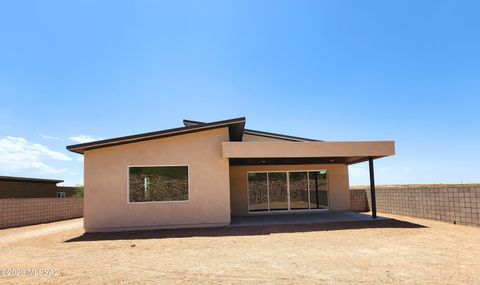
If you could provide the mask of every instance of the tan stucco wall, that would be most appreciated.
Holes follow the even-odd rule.
[[[373,141],[369,142],[223,142],[223,156],[230,158],[241,158],[294,157],[355,157],[370,156],[379,157],[395,155],[395,145],[393,141]]]
[[[242,141],[245,142],[288,142],[290,141],[278,138],[274,138],[262,136],[257,135],[247,134],[244,133]]]
[[[314,165],[286,165],[264,166],[230,166],[230,173],[231,205],[232,215],[248,215],[247,171],[278,171],[282,170],[286,171],[293,170],[327,170],[328,180],[329,209],[335,211],[346,210],[350,210],[350,196],[349,187],[348,166],[343,164],[318,164]]]
[[[230,224],[230,214],[229,167],[228,159],[222,157],[222,141],[228,141],[228,128],[223,128],[178,136],[85,151],[85,195],[84,224],[86,231],[109,231],[151,228],[169,228],[195,226],[213,226]],[[128,182],[128,166],[139,165],[184,165],[189,164],[189,182],[190,192],[189,201],[169,202],[127,203]]]

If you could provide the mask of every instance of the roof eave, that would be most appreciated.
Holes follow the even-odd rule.
[[[64,182],[64,180],[52,179],[34,178],[24,177],[4,176],[0,176],[0,181],[22,182],[44,183],[53,183],[57,184],[63,182]]]
[[[176,128],[159,131],[140,134],[109,139],[86,143],[67,146],[66,149],[79,154],[83,154],[84,151],[101,148],[150,140],[179,135],[204,131],[218,128],[227,127],[229,128],[230,141],[240,141],[243,136],[243,133],[245,122],[244,116],[239,118],[214,122],[206,124]]]

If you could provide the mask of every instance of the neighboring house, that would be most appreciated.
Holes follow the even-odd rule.
[[[31,198],[64,197],[70,197],[74,195],[75,191],[75,187],[60,187],[56,185],[64,180],[41,179],[35,178],[0,176],[0,199],[9,198]]]
[[[360,142],[328,142],[245,129],[245,118],[228,120],[206,123],[184,120],[185,127],[68,146],[68,150],[84,155],[85,170],[84,217],[84,226],[87,232],[166,228],[220,226],[229,225],[232,215],[244,215],[303,212],[308,211],[337,211],[350,210],[348,165],[370,160],[373,186],[373,159],[394,155],[394,141]]]

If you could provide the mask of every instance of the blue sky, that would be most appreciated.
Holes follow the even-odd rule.
[[[248,128],[334,141],[357,140],[396,140],[397,155],[376,161],[376,179],[379,184],[480,182],[479,162],[480,120],[480,1],[170,1],[2,1],[0,7],[0,175],[43,177],[64,179],[66,184],[81,184],[83,180],[83,163],[78,155],[66,151],[64,146],[91,139],[108,138],[180,126],[183,118],[208,121],[246,116]],[[351,185],[368,184],[367,165],[359,164],[350,167]]]

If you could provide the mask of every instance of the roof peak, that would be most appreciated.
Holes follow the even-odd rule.
[[[281,134],[262,131],[250,129],[244,129],[244,133],[247,134],[265,137],[281,139],[289,141],[295,141],[299,142],[306,141],[321,141],[319,140],[306,138],[288,135]],[[182,123],[186,126],[196,126],[206,124],[208,123],[194,120],[184,119]]]

